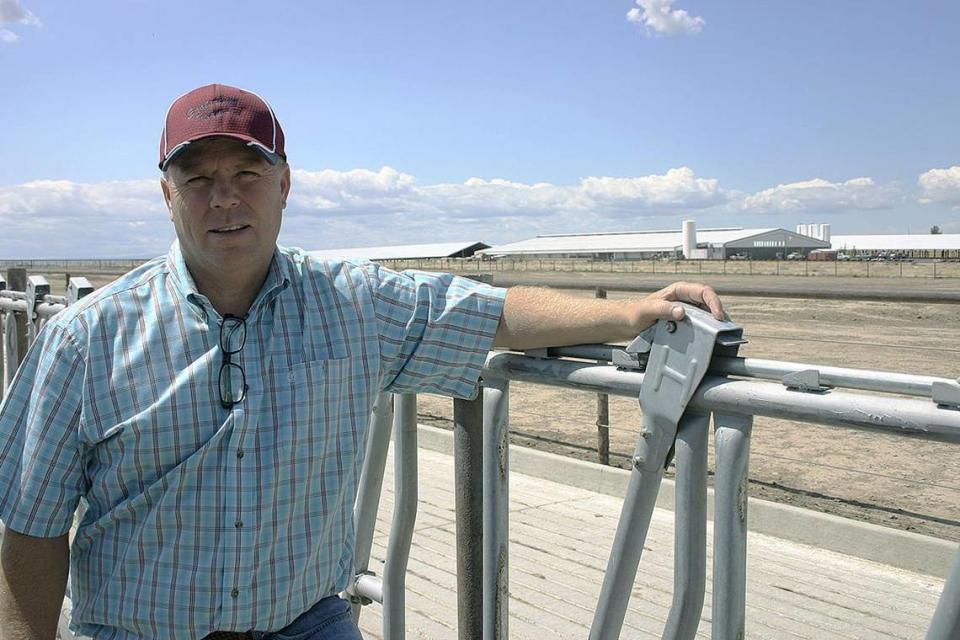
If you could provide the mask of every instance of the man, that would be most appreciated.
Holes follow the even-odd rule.
[[[528,347],[629,339],[659,318],[683,317],[677,299],[702,304],[722,317],[720,302],[710,287],[681,283],[631,303],[584,300],[533,288],[499,289],[448,275],[393,272],[368,262],[324,261],[275,245],[291,184],[282,130],[268,104],[252,92],[212,84],[179,97],[168,110],[160,147],[161,186],[178,238],[168,255],[141,266],[50,320],[28,355],[0,411],[0,518],[5,522],[0,587],[0,631],[4,638],[52,638],[70,568],[74,631],[100,639],[261,637],[326,639],[360,638],[345,602],[336,597],[352,577],[352,512],[371,406],[380,390],[471,396],[486,353],[492,346]],[[79,502],[86,507],[71,546],[67,536]]]

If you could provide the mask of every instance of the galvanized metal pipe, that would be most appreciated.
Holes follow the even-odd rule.
[[[709,413],[688,410],[681,419],[675,443],[676,476],[675,493],[675,528],[674,587],[672,604],[663,636],[664,640],[689,640],[696,636],[704,603],[706,575],[707,465],[707,435],[710,419]]]
[[[748,472],[752,417],[734,414],[714,413],[715,438],[714,539],[713,550],[712,631],[712,640],[743,640],[745,631],[745,622],[748,486]]]
[[[819,371],[821,384],[834,387],[930,397],[933,382],[954,382],[948,378],[827,366],[812,364],[749,358],[715,356],[711,361],[709,373],[779,381],[786,375],[812,369]],[[624,347],[598,344],[550,348],[546,351],[550,356],[612,361],[614,351]]]
[[[355,595],[374,602],[383,603],[383,591],[381,579],[371,574],[364,574],[356,577],[354,587]]]
[[[509,382],[502,379],[484,378],[483,403],[483,621],[483,640],[504,640],[508,639],[509,599],[508,548],[509,532]]]
[[[483,415],[483,397],[479,396],[474,400],[453,399],[456,520],[458,635],[460,640],[475,640],[482,637],[483,631]]]
[[[27,313],[28,309],[28,304],[25,297],[21,298],[4,297],[0,299],[0,312],[6,312]]]
[[[6,363],[4,377],[2,387],[4,393],[9,389],[20,363],[21,358],[19,348],[20,341],[19,338],[20,320],[24,315],[11,312],[5,312],[4,319],[3,349]]]
[[[393,417],[393,399],[391,394],[381,393],[377,398],[370,417],[365,456],[354,509],[354,526],[355,534],[354,563],[355,587],[359,588],[359,581],[369,569],[369,560],[378,512]],[[361,603],[355,600],[352,604],[353,621],[358,622],[361,607]],[[363,597],[361,593],[352,594]]]
[[[946,582],[926,636],[924,640],[955,640],[960,637],[960,551],[959,549],[955,561]]]
[[[663,474],[663,463],[656,465],[656,470],[644,470],[636,463],[629,480],[614,541],[602,584],[597,608],[594,614],[589,636],[589,640],[617,640],[621,632],[623,621],[635,578]]]
[[[417,396],[412,394],[395,395],[394,439],[395,473],[395,501],[383,577],[383,634],[385,640],[402,640],[405,636],[405,577],[416,517],[418,502],[417,438]]]
[[[759,415],[834,426],[841,426],[917,437],[938,441],[960,443],[960,411],[938,407],[930,401],[909,398],[857,393],[835,390],[823,394],[792,391],[779,384],[749,380],[738,380],[706,376],[688,406],[701,410],[748,415]],[[605,391],[609,394],[637,398],[645,374],[637,371],[622,371],[612,367],[583,362],[539,359],[506,352],[494,352],[487,357],[484,375],[594,392]]]

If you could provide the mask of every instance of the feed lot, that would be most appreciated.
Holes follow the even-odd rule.
[[[960,542],[960,446],[767,418],[756,418],[750,463],[751,495]],[[738,296],[723,297],[732,318],[743,326],[750,342],[740,350],[743,356],[951,377],[960,377],[960,304],[922,304],[892,301],[880,302],[823,300]],[[511,389],[511,425],[514,443],[588,460],[596,460],[596,400],[593,394],[560,390],[516,382]],[[611,463],[623,467],[634,446],[641,421],[637,402],[624,398],[610,398],[610,435]],[[451,400],[423,394],[420,399],[421,421],[450,428]],[[116,276],[86,273],[95,286],[102,286]],[[886,279],[886,288],[911,287],[908,279]],[[55,289],[62,286],[64,274],[46,273]],[[825,284],[842,285],[844,279],[816,278]],[[630,295],[610,291],[610,299],[624,299]],[[851,289],[869,281],[848,279]],[[960,286],[960,280],[941,280],[936,283]],[[590,291],[571,291],[572,295],[591,296]],[[764,277],[764,283],[787,281]],[[870,283],[883,284],[884,280],[871,278]]]

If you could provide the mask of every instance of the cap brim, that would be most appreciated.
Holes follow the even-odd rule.
[[[172,161],[192,143],[203,139],[215,137],[222,137],[231,138],[245,142],[251,147],[261,154],[271,165],[275,165],[282,156],[268,149],[260,142],[251,136],[241,134],[223,133],[218,132],[199,136],[183,142],[175,146],[167,155],[162,162],[158,165],[161,171],[166,171]]]

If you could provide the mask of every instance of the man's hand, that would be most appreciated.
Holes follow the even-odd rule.
[[[676,282],[640,300],[629,303],[634,332],[638,333],[661,319],[683,320],[685,313],[683,306],[675,303],[684,302],[698,306],[710,312],[719,321],[727,318],[719,297],[711,286],[699,283]]]
[[[677,302],[688,302],[708,310],[718,319],[726,318],[719,297],[711,286],[701,284],[678,282],[639,300],[625,302],[576,297],[545,288],[525,287],[514,287],[509,290],[494,345],[520,349],[588,343],[615,342],[629,340],[660,319],[683,319],[685,311]]]

